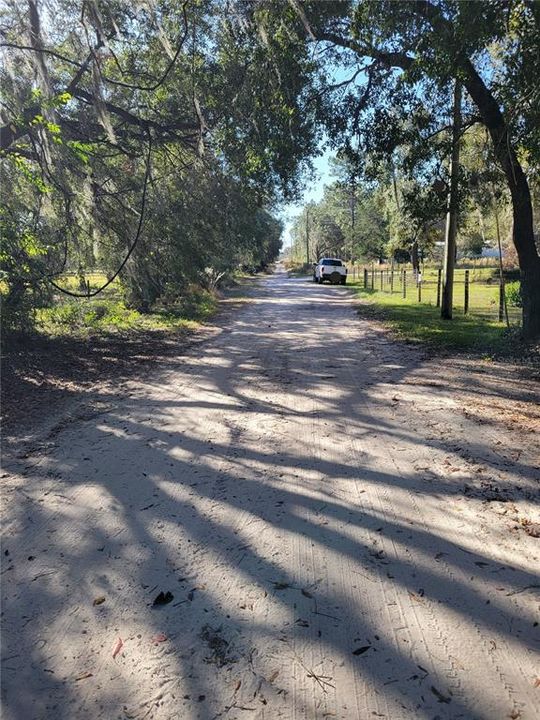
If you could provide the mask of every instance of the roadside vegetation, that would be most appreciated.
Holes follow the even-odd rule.
[[[437,300],[437,268],[423,265],[420,298],[411,264],[395,264],[393,272],[387,265],[349,265],[347,285],[363,302],[358,314],[364,318],[371,318],[382,322],[402,340],[421,345],[432,350],[514,358],[539,359],[538,347],[524,342],[520,330],[520,308],[521,298],[518,281],[506,283],[505,288],[510,327],[498,319],[499,299],[498,270],[482,261],[467,261],[466,265],[470,276],[468,313],[464,315],[464,267],[457,268],[457,277],[453,320],[449,322],[441,318]],[[289,258],[283,263],[290,276],[311,280],[312,265]],[[403,297],[401,278],[403,270],[408,274],[409,284]],[[381,291],[381,274],[383,282]]]
[[[124,301],[118,298],[80,299],[66,299],[56,303],[51,307],[36,309],[35,313],[34,326],[37,331],[53,336],[69,335],[76,336],[83,336],[95,333],[108,333],[113,332],[185,329],[192,328],[209,319],[215,313],[218,303],[216,293],[196,287],[187,290],[181,302],[161,309],[154,307],[151,312],[142,313],[135,309],[127,307]]]
[[[520,281],[509,282],[505,286],[509,325],[499,319],[499,293],[498,268],[481,261],[468,260],[456,269],[453,321],[442,320],[437,302],[438,267],[422,266],[420,293],[411,263],[392,266],[375,264],[349,265],[347,284],[363,302],[359,313],[361,317],[380,320],[402,340],[445,352],[464,352],[486,356],[538,358],[538,348],[523,341],[520,330]],[[311,280],[312,265],[289,258],[283,263],[290,276]],[[466,268],[470,278],[468,312],[464,312],[464,276]],[[403,297],[402,274],[404,270],[407,276],[406,297]]]
[[[385,172],[370,179],[355,173],[355,166],[343,156],[333,160],[335,180],[326,186],[323,198],[318,202],[307,205],[293,224],[293,243],[286,262],[298,272],[311,272],[306,256],[313,260],[324,255],[343,258],[349,266],[349,279],[359,279],[367,269],[367,290],[380,290],[380,277],[384,276],[384,293],[375,293],[378,301],[388,306],[399,299],[385,298],[385,293],[390,292],[388,275],[392,267],[395,295],[401,292],[400,280],[403,270],[407,275],[407,305],[411,305],[411,322],[416,308],[419,331],[423,321],[417,302],[417,278],[422,278],[421,299],[424,304],[436,305],[438,271],[444,283],[443,259],[445,228],[445,207],[431,199],[423,204],[419,215],[418,197],[413,198],[409,193],[414,184],[395,166],[390,174]],[[465,272],[469,284],[470,324],[474,325],[475,320],[497,320],[499,307],[499,285],[503,282],[509,321],[512,326],[521,325],[523,304],[519,265],[512,241],[512,216],[511,207],[499,183],[497,201],[482,202],[476,195],[476,187],[469,187],[464,178],[462,185],[457,264],[455,268],[453,290],[456,324],[464,304]],[[465,133],[462,140],[465,147],[475,141]],[[499,239],[503,256],[499,262]],[[540,208],[536,194],[535,207]],[[472,168],[463,167],[470,174]]]
[[[245,104],[253,95],[252,81],[234,79],[242,55],[224,26],[209,23],[215,8],[205,3],[185,3],[163,13],[156,3],[133,10],[117,4],[75,5],[58,0],[48,6],[31,0],[25,5],[7,3],[0,75],[3,91],[1,153],[3,197],[0,212],[3,326],[5,344],[33,333],[76,334],[182,327],[206,319],[216,308],[216,294],[240,273],[253,273],[264,269],[278,256],[283,228],[274,208],[280,192],[278,180],[262,173],[261,158],[266,152],[264,139],[252,137],[252,117],[246,118]],[[57,19],[54,29],[46,19],[50,12]],[[221,52],[218,65],[212,58]],[[71,32],[78,25],[82,33]]]
[[[462,309],[456,306],[452,323],[440,318],[440,308],[428,301],[418,303],[414,297],[404,298],[398,293],[390,294],[376,290],[365,289],[362,283],[357,281],[350,284],[365,303],[359,312],[362,317],[371,317],[382,321],[392,329],[400,338],[409,342],[422,344],[434,349],[451,351],[477,353],[485,355],[521,355],[524,349],[520,338],[519,327],[514,326],[509,329],[497,320],[468,315],[463,315]]]
[[[295,224],[292,261],[309,263],[324,254],[340,255],[350,262],[410,260],[415,271],[441,256],[449,191],[454,97],[457,84],[464,92],[456,128],[461,150],[458,190],[460,255],[503,250],[505,272],[519,272],[523,335],[533,341],[540,337],[539,174],[538,94],[540,18],[537,4],[528,0],[489,3],[368,1],[364,2],[238,2],[130,3],[7,0],[3,14],[0,80],[2,88],[0,151],[3,193],[0,218],[4,340],[18,334],[90,328],[98,332],[156,324],[172,325],[206,315],[211,295],[239,272],[263,271],[279,254],[283,225],[278,215],[283,203],[300,198],[305,178],[325,145],[335,152],[335,177],[320,202],[307,205]]]

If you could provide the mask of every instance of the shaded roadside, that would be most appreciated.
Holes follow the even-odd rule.
[[[209,321],[188,327],[166,330],[132,330],[90,334],[86,337],[59,336],[53,337],[38,333],[5,339],[2,348],[2,371],[1,394],[2,418],[2,442],[7,443],[14,436],[27,436],[47,418],[61,412],[66,406],[83,398],[99,388],[102,393],[114,395],[122,392],[123,385],[135,376],[169,364],[173,358],[185,352],[187,348],[213,337],[227,327],[232,315],[248,300],[255,280],[248,280],[223,294],[219,300],[216,313]]]
[[[532,385],[488,362],[428,358],[416,349],[394,342],[378,324],[357,319],[349,290],[276,277],[259,286],[252,301],[216,337],[141,378],[139,373],[114,400],[98,388],[75,407],[104,404],[92,414],[72,416],[23,454],[9,460],[3,491],[4,582],[4,706],[9,718],[182,718],[209,720],[220,718],[368,718],[534,718],[537,538],[529,532],[537,515],[538,393]],[[172,594],[171,602],[156,608],[158,593]]]

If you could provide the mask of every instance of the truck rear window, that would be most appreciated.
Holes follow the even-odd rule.
[[[342,266],[342,262],[340,260],[332,259],[323,259],[321,264],[325,266],[329,266],[340,267]]]

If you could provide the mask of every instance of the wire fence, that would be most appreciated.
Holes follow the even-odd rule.
[[[505,286],[492,268],[480,269],[455,269],[454,275],[453,308],[455,312],[473,316],[493,321],[505,322],[507,309],[509,323],[520,326],[522,317],[521,308],[509,303],[507,297],[505,309]],[[424,267],[421,272],[415,273],[410,269],[387,267],[351,265],[349,269],[349,278],[368,291],[394,294],[407,302],[417,302],[440,307],[442,298],[443,274],[441,267]]]

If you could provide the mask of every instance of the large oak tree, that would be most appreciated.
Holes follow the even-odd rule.
[[[390,155],[403,140],[410,144],[416,131],[416,147],[429,149],[429,139],[447,129],[450,89],[457,78],[467,91],[468,111],[465,124],[479,123],[488,130],[497,162],[504,174],[513,209],[513,238],[521,269],[524,335],[531,339],[540,337],[540,259],[535,242],[529,177],[540,165],[539,119],[540,95],[535,81],[540,71],[540,5],[533,0],[491,0],[483,3],[464,0],[382,0],[344,1],[289,0],[286,10],[283,2],[264,1],[251,4],[252,22],[263,31],[269,54],[281,51],[273,37],[287,38],[287,51],[303,52],[304,46],[311,46],[316,71],[327,68],[326,82],[321,83],[320,75],[313,78],[311,92],[301,89],[307,106],[315,97],[322,106],[326,129],[333,142],[347,144],[353,136],[369,149]]]

